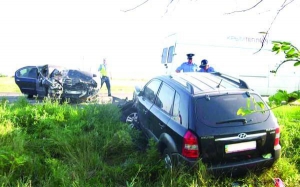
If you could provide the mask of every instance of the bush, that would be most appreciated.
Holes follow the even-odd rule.
[[[287,93],[287,91],[283,90],[278,90],[277,93],[269,97],[269,103],[272,107],[272,105],[276,105],[278,106],[282,104],[282,102],[289,103],[294,101],[300,99],[300,91],[295,91],[291,93]]]

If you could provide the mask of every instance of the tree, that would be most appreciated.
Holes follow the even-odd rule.
[[[299,66],[300,64],[300,52],[295,46],[288,42],[280,41],[272,41],[273,45],[272,51],[278,54],[281,52],[283,52],[285,55],[285,60],[279,64],[279,65],[275,71],[274,69],[274,73],[278,73],[277,72],[281,65],[282,65],[287,62],[295,62],[294,65],[295,66]]]
[[[295,67],[300,65],[300,51],[295,46],[288,42],[282,41],[272,41],[273,45],[272,51],[278,54],[282,52],[285,54],[285,60],[279,64],[279,65],[276,70],[272,72],[276,74],[280,67],[282,65],[287,62],[294,62]],[[278,92],[274,95],[269,98],[269,101],[273,102],[277,105],[280,105],[282,101],[288,102],[292,102],[300,98],[300,94],[299,90],[291,93],[288,93],[284,90],[278,90]],[[264,106],[262,102],[258,102],[252,97],[251,96],[248,100],[247,107],[245,108],[241,107],[237,112],[237,116],[238,115],[244,116],[255,112],[263,112],[265,111]],[[251,99],[255,106],[255,110],[250,109],[250,105]]]

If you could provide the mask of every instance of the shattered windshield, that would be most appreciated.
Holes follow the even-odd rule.
[[[198,98],[196,101],[196,112],[197,120],[201,123],[208,125],[219,126],[225,125],[223,124],[230,125],[241,125],[258,123],[266,120],[269,116],[269,111],[261,112],[257,112],[243,116],[237,115],[237,112],[241,107],[248,108],[251,110],[257,109],[257,105],[255,105],[252,99],[246,94],[230,94],[215,96],[209,96]],[[261,98],[257,95],[253,94],[252,95],[256,102],[263,102]],[[263,107],[267,110],[267,105]]]

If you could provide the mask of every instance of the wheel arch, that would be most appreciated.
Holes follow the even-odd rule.
[[[171,153],[178,152],[175,141],[173,139],[169,134],[165,133],[162,133],[160,137],[158,143],[158,151],[159,149],[160,153],[163,153],[164,149],[167,148],[168,148],[169,152]]]

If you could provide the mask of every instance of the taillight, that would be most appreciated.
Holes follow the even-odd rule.
[[[187,132],[184,136],[183,142],[182,155],[188,158],[197,158],[199,157],[199,153],[198,142],[197,138],[194,134],[189,131],[187,131]]]
[[[276,133],[275,137],[274,148],[279,145],[280,133],[280,128],[278,128],[280,127],[276,128],[275,133]]]

